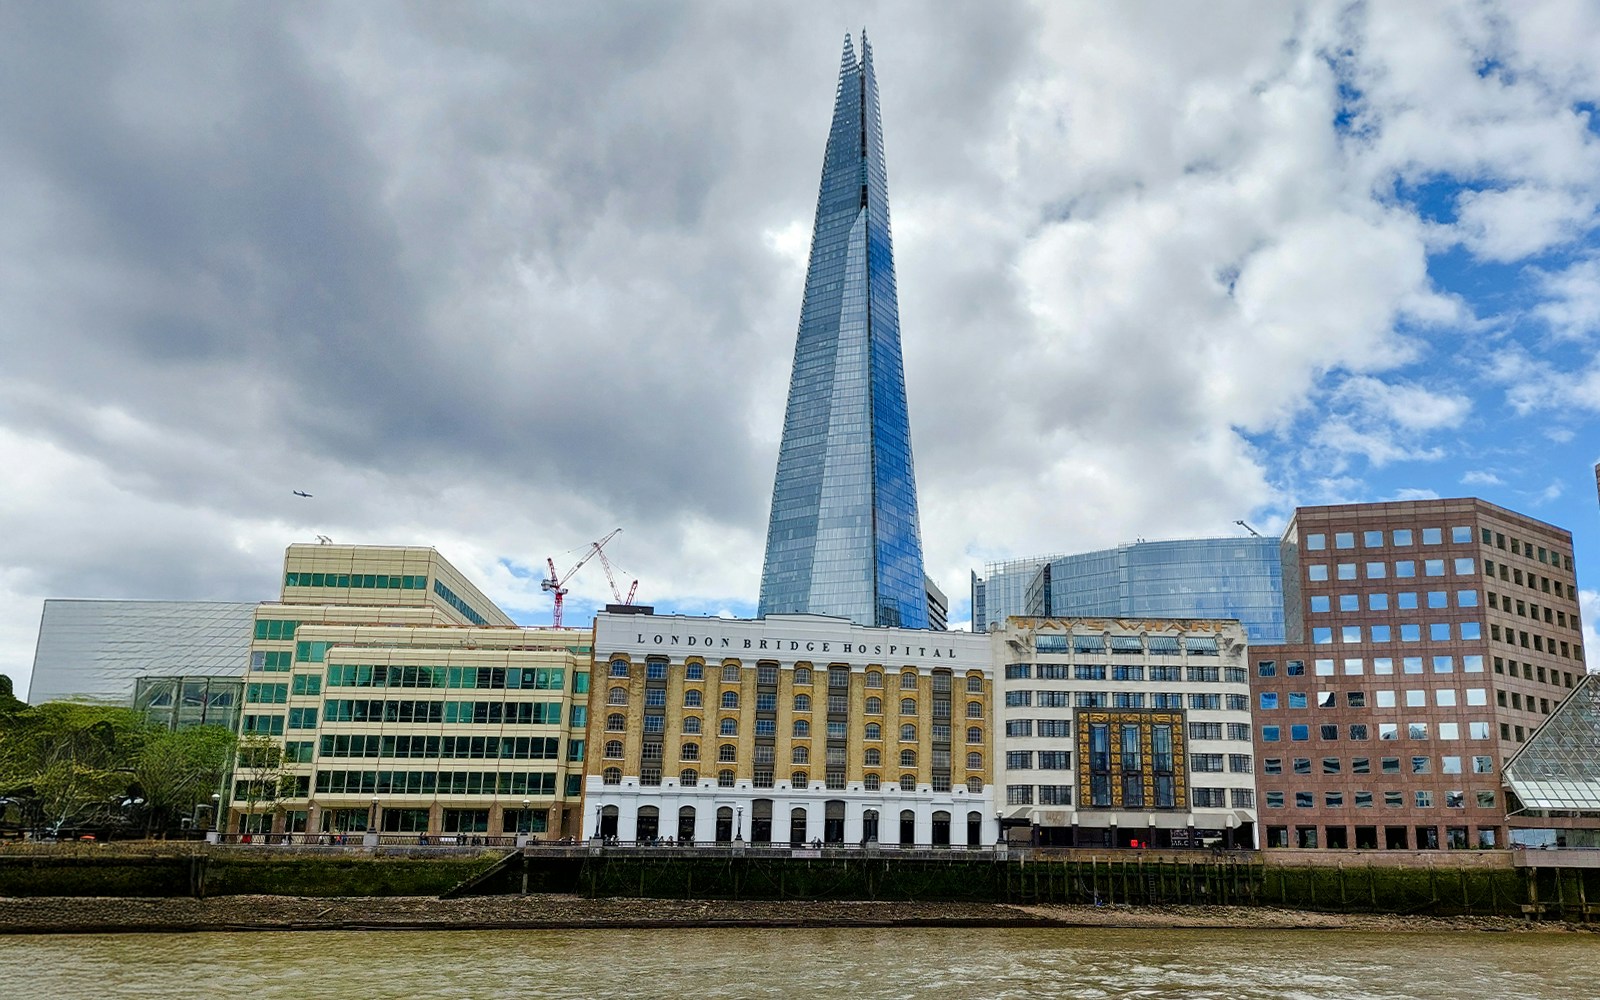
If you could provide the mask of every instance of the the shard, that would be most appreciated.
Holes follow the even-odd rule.
[[[863,32],[859,59],[847,35],[824,162],[781,446],[777,465],[758,613],[814,613],[845,617],[862,624],[927,628],[928,612],[901,349],[882,133],[871,49]]]

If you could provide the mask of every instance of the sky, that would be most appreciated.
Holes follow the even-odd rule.
[[[1281,531],[1296,505],[1473,494],[1573,531],[1587,622],[1600,618],[1600,520],[1593,467],[1600,454],[1600,7],[1589,0],[1505,3],[640,3],[13,3],[0,5],[0,665],[25,692],[45,598],[275,599],[286,544],[309,541],[434,545],[521,623],[550,621],[539,580],[547,556],[565,571],[592,541],[621,526],[606,551],[641,603],[684,613],[752,615],[821,164],[844,34],[868,30],[880,86],[909,404],[927,568],[951,597],[951,622],[968,620],[968,573],[993,560],[1163,538]],[[593,563],[571,578],[570,624],[612,597]]]

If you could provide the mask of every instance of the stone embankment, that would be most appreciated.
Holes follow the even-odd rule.
[[[1343,929],[1376,932],[1415,931],[1572,931],[1574,925],[1529,922],[1509,917],[1422,918],[1376,915],[1330,914],[1264,908],[1179,906],[1157,907],[1025,906],[973,903],[844,902],[753,902],[599,898],[547,895],[479,897],[447,901],[429,897],[345,897],[233,896],[202,899],[25,898],[0,898],[0,933],[153,932],[272,930],[463,929],[577,929],[695,927],[893,927],[897,926],[1299,929]]]

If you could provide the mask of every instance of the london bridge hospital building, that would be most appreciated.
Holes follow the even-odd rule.
[[[818,615],[771,615],[756,621],[605,613],[595,616],[595,706],[590,713],[584,825],[585,835],[633,841],[935,845],[973,847],[993,843],[998,833],[991,782],[992,671],[989,636],[865,626]]]

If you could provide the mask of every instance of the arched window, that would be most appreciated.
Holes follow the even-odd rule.
[[[916,777],[912,774],[903,774],[900,778],[900,787],[902,791],[913,792],[916,790]]]
[[[983,679],[981,675],[977,674],[969,674],[967,678],[967,693],[981,694],[983,690]]]
[[[702,731],[701,727],[702,723],[700,717],[691,716],[683,718],[683,732],[686,734],[699,735]]]
[[[684,707],[693,708],[702,707],[703,701],[703,695],[701,691],[697,690],[686,690],[684,694]]]
[[[739,696],[737,691],[724,691],[721,696],[721,708],[726,709],[737,709],[739,705]]]
[[[881,753],[879,749],[875,748],[869,748],[864,751],[864,765],[874,767],[881,766]]]
[[[809,778],[807,772],[803,771],[794,771],[791,775],[790,783],[792,788],[801,789],[809,786]]]
[[[793,710],[796,712],[811,712],[811,700],[809,696],[804,694],[798,694],[794,696]]]
[[[604,748],[604,757],[609,758],[620,759],[623,755],[623,743],[619,740],[610,740],[605,743]]]
[[[606,730],[609,732],[622,732],[626,731],[626,722],[625,715],[618,713],[612,713],[607,716]]]
[[[900,714],[905,715],[915,715],[917,710],[915,699],[909,698],[903,698],[900,702]]]
[[[966,733],[966,742],[969,744],[983,744],[983,731],[981,727],[968,727]]]
[[[878,791],[880,788],[880,777],[876,774],[867,774],[864,778],[864,788],[868,791]]]
[[[726,763],[736,761],[736,746],[732,744],[722,744],[719,747],[718,761]]]
[[[680,772],[680,785],[686,787],[692,787],[698,785],[699,778],[697,770],[690,768],[686,768]]]
[[[905,749],[900,752],[900,766],[904,768],[915,767],[917,759],[916,751],[911,749]]]
[[[610,662],[610,677],[629,677],[629,664],[627,660],[621,659],[615,659]]]
[[[606,785],[620,785],[622,774],[620,768],[613,767],[609,767],[603,770],[603,783]]]
[[[699,760],[699,744],[691,742],[686,742],[681,746],[680,757],[681,760]]]
[[[877,697],[868,697],[865,701],[865,712],[868,714],[882,714],[882,700]]]
[[[982,703],[978,701],[970,701],[967,705],[966,715],[968,719],[982,719],[984,716]]]
[[[608,704],[613,705],[626,705],[628,702],[628,693],[626,688],[618,686],[610,688],[608,696]]]
[[[981,778],[977,777],[970,777],[967,781],[966,785],[969,793],[977,794],[982,792],[983,788],[983,783]]]
[[[793,672],[793,683],[797,685],[810,685],[813,683],[812,678],[812,671],[806,667],[796,667]]]
[[[916,726],[908,724],[900,726],[900,741],[905,742],[915,742],[917,738]]]
[[[738,664],[725,664],[722,669],[722,681],[726,683],[737,683],[740,678],[740,668]]]
[[[967,754],[967,769],[971,771],[977,771],[982,770],[983,764],[983,758],[981,753],[973,753]]]
[[[738,724],[736,719],[732,718],[722,718],[719,723],[719,735],[724,736],[736,736],[738,733]]]
[[[880,671],[873,670],[866,672],[866,687],[873,689],[881,689],[884,685],[884,679],[883,675]]]
[[[793,736],[799,738],[805,738],[810,736],[810,723],[806,720],[796,720],[793,724]]]
[[[792,752],[792,764],[809,764],[809,749],[804,746],[796,746]]]
[[[877,741],[882,739],[881,726],[877,723],[868,723],[865,727],[865,739],[869,741]]]
[[[902,690],[915,690],[917,687],[917,675],[915,671],[904,671],[900,677],[900,686]]]
[[[735,786],[735,772],[730,769],[724,769],[719,772],[718,779],[718,787],[727,788],[731,788]]]

